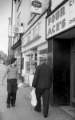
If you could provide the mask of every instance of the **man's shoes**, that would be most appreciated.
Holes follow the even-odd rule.
[[[14,107],[15,107],[15,103],[12,99],[11,101],[11,106]]]
[[[39,112],[41,112],[41,109],[37,109],[35,106],[34,111]]]
[[[49,115],[44,115],[44,118],[47,118],[48,116]]]
[[[48,116],[49,115],[44,115],[44,118],[47,118]]]
[[[10,104],[7,104],[7,108],[10,108]]]

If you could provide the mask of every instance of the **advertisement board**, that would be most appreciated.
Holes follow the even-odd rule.
[[[47,18],[47,39],[54,36],[55,35],[56,35],[68,29],[73,27],[74,25],[75,27],[75,0],[70,0],[68,1],[63,5],[59,8]]]

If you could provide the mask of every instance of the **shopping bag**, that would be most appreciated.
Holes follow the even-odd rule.
[[[36,106],[37,102],[37,100],[35,92],[35,88],[33,88],[31,92],[31,104],[34,108]]]
[[[21,83],[18,83],[18,88],[23,87],[23,83],[19,82]]]

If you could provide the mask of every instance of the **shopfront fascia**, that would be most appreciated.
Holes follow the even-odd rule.
[[[55,43],[53,42],[57,42],[54,40],[57,40],[58,44],[59,44],[62,46],[63,46],[62,50],[63,48],[62,54],[63,52],[64,54],[64,46],[65,46],[65,50],[68,50],[68,52],[71,51],[70,54],[66,54],[66,55],[70,55],[71,59],[69,58],[70,75],[70,89],[69,87],[70,91],[70,103],[73,103],[71,102],[75,103],[75,86],[74,88],[75,82],[74,83],[75,79],[74,73],[75,69],[74,67],[73,67],[75,63],[74,60],[75,60],[74,57],[75,59],[74,49],[75,49],[74,45],[70,46],[72,48],[68,49],[70,48],[66,46],[70,43],[69,42],[72,44],[73,44],[72,41],[74,41],[75,37],[75,12],[74,14],[75,8],[75,0],[68,0],[65,2],[55,10],[52,12],[51,13],[48,17],[47,15],[46,22],[46,26],[47,24],[46,31],[46,37],[48,41],[48,53],[49,55],[51,50],[53,54],[52,57],[53,55],[53,61],[54,59],[54,45]],[[67,41],[68,39],[68,43],[67,45]],[[61,54],[59,55],[62,57]],[[65,41],[66,45],[64,43]],[[56,50],[55,54],[57,52]],[[68,57],[64,56],[67,58],[68,58]],[[62,58],[63,60],[64,58],[64,57]],[[61,42],[59,41],[62,40]],[[57,57],[56,54],[55,56]],[[61,44],[62,43],[62,45]]]
[[[68,0],[68,1],[55,11],[51,13],[51,15],[47,17],[47,34],[46,35],[47,39],[49,39],[54,36],[60,34],[62,32],[66,31],[71,28],[74,27],[75,27],[75,13],[74,15],[75,7],[75,0],[72,0],[72,2],[71,4],[70,2],[71,0]]]

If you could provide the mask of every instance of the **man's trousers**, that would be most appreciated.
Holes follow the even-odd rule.
[[[35,108],[37,111],[41,111],[41,98],[42,96],[43,104],[43,111],[44,117],[46,115],[47,117],[48,113],[49,107],[50,98],[49,100],[50,96],[50,89],[44,89],[36,88],[35,93],[36,91],[37,104]]]

